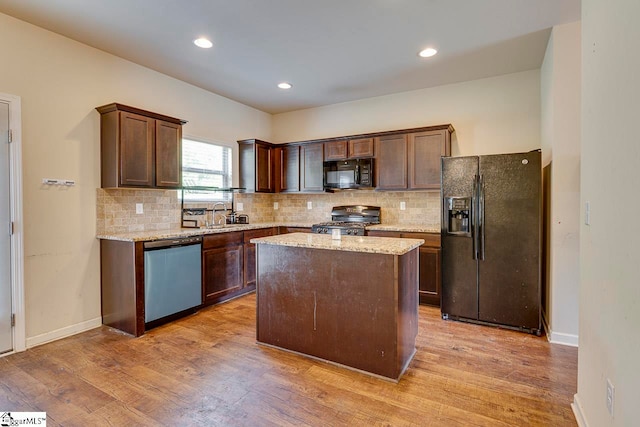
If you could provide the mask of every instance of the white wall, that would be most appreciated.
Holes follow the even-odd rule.
[[[580,173],[580,133],[581,47],[580,22],[553,27],[541,71],[542,140],[543,166],[551,165],[549,226],[547,264],[548,271],[545,316],[550,341],[572,345],[578,345],[579,251]]]
[[[226,142],[237,151],[236,140],[254,137],[270,140],[271,136],[271,115],[240,104],[7,16],[0,13],[0,56],[4,58],[0,73],[0,91],[22,97],[24,208],[26,320],[27,344],[33,344],[100,323],[100,290],[99,243],[96,239],[96,188],[100,187],[99,141],[99,115],[93,108],[112,102],[118,102],[188,120],[184,135]],[[74,179],[77,186],[69,188],[55,188],[43,186],[41,181],[44,177]]]
[[[286,142],[319,138],[451,123],[456,130],[452,147],[453,155],[463,155],[518,152],[540,148],[540,76],[539,69],[525,72],[401,93],[275,115],[273,122],[274,142]]]
[[[591,225],[585,225],[581,217],[580,244],[580,320],[578,386],[574,408],[587,425],[595,427],[638,425],[640,418],[638,391],[640,384],[640,331],[640,246],[637,241],[640,231],[640,222],[636,219],[640,208],[638,185],[640,181],[640,137],[636,126],[640,117],[640,52],[638,48],[640,4],[637,0],[582,0],[582,118],[581,203],[591,202]],[[608,414],[605,403],[606,378],[611,379],[615,388],[614,417]]]

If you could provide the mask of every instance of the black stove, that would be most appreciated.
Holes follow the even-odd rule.
[[[354,205],[350,206],[342,206],[334,207],[331,213],[332,217],[332,221],[312,225],[312,233],[323,234],[331,234],[333,229],[338,229],[342,235],[346,235],[361,236],[365,235],[365,226],[380,223],[380,207],[359,205]]]

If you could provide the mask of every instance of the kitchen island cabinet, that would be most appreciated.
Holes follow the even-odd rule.
[[[414,355],[418,316],[418,248],[424,241],[417,239],[343,236],[341,240],[332,240],[331,236],[301,233],[251,239],[257,246],[257,342],[307,355],[395,381],[399,380]]]

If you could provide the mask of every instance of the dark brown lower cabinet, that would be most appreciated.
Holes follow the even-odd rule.
[[[279,227],[279,234],[283,234],[299,232],[306,233],[311,233],[311,228],[309,227],[290,227],[283,226]]]
[[[205,304],[209,304],[222,301],[241,294],[244,286],[244,269],[243,232],[230,232],[204,236],[202,257],[203,279],[203,300]]]
[[[429,305],[440,306],[441,292],[441,276],[440,259],[441,253],[440,238],[440,234],[436,233],[411,233],[384,231],[367,231],[367,236],[412,238],[425,240],[425,242],[419,249],[419,303]]]
[[[423,246],[419,248],[419,263],[420,267],[419,284],[419,303],[436,306],[440,306],[441,288],[440,257],[441,249],[436,248]]]
[[[261,229],[248,231],[244,232],[244,286],[246,293],[254,289],[255,289],[256,281],[256,253],[255,244],[250,243],[251,239],[270,236],[278,234],[278,228],[268,228],[266,229]]]
[[[140,336],[145,332],[144,311],[144,264],[143,243],[111,240],[101,240],[101,308],[103,324],[120,330],[136,336]]]

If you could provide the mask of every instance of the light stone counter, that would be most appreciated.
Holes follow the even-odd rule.
[[[244,231],[264,228],[277,227],[298,227],[311,228],[312,223],[294,223],[270,222],[268,223],[236,224],[231,224],[213,228],[183,228],[134,232],[111,234],[99,234],[95,238],[106,240],[113,240],[134,242],[141,241],[148,241],[211,234],[239,231]],[[367,231],[373,231],[408,232],[425,233],[440,233],[440,229],[431,226],[392,224],[378,224],[365,227]]]
[[[307,248],[354,252],[370,253],[394,255],[403,255],[418,247],[425,242],[421,239],[394,238],[384,237],[352,236],[341,236],[341,239],[335,240],[329,235],[302,233],[291,233],[289,234],[279,235],[253,239],[249,242],[256,244],[260,244]]]
[[[292,223],[254,223],[252,224],[231,224],[209,228],[184,228],[123,233],[115,234],[100,234],[95,237],[104,240],[111,240],[135,242],[140,241],[148,241],[184,237],[222,233],[238,231],[244,231],[281,226],[290,227],[303,227],[310,228],[312,224]]]

